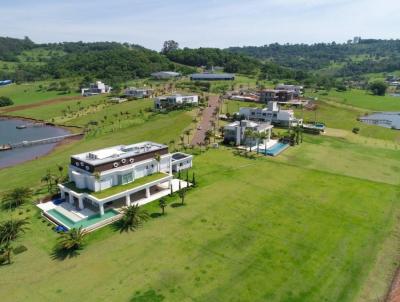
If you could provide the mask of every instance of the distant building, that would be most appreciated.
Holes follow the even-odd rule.
[[[181,75],[180,73],[171,71],[159,71],[161,72],[156,72],[151,74],[151,78],[152,77],[155,79],[172,79],[180,77]]]
[[[235,75],[234,74],[222,73],[195,73],[190,76],[190,79],[193,81],[220,81],[233,80],[235,79]]]
[[[225,126],[224,129],[224,139],[225,143],[233,142],[235,146],[244,145],[256,145],[258,138],[253,138],[247,136],[248,131],[259,133],[266,133],[267,137],[264,143],[266,143],[270,140],[271,134],[271,130],[273,126],[267,123],[257,123],[253,121],[247,120],[240,121],[236,121]]]
[[[1,81],[0,82],[0,86],[3,86],[11,84],[13,82],[10,80],[3,80]]]
[[[294,97],[298,97],[302,96],[303,92],[303,86],[293,85],[282,84],[278,84],[275,88],[276,90],[292,92],[294,96]]]
[[[97,83],[92,83],[89,88],[82,88],[81,90],[81,94],[84,96],[89,96],[101,94],[110,93],[111,89],[111,86],[106,85],[100,81],[95,82]]]
[[[282,90],[272,89],[267,89],[260,92],[260,102],[264,103],[277,102],[288,102],[294,99],[295,95],[295,91],[291,90],[286,90],[280,89]]]
[[[240,108],[239,114],[245,118],[245,119],[266,122],[273,124],[287,127],[291,127],[299,125],[302,125],[303,121],[302,119],[296,119],[294,115],[294,110],[283,110],[278,106],[277,102],[269,102],[267,108],[252,108],[246,107]]]
[[[153,93],[154,91],[151,89],[144,89],[146,88],[141,89],[133,87],[130,87],[125,90],[124,94],[126,97],[137,98],[143,98],[150,97]]]
[[[198,95],[189,95],[173,94],[175,95],[162,96],[155,98],[154,103],[155,110],[156,109],[164,109],[174,107],[181,107],[187,105],[197,106],[199,102],[199,98]]]

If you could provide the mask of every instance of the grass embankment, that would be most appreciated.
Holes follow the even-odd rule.
[[[353,301],[360,291],[382,250],[383,242],[395,226],[398,204],[398,187],[390,185],[274,162],[270,159],[251,160],[233,156],[231,151],[212,150],[195,158],[195,171],[199,187],[187,194],[185,207],[165,209],[168,215],[150,220],[140,232],[119,234],[109,226],[90,235],[90,245],[75,258],[62,260],[52,259],[50,253],[56,237],[43,222],[34,219],[31,229],[21,241],[28,247],[28,251],[17,256],[13,265],[2,267],[1,295],[3,301],[28,300],[33,301],[82,299],[95,302],[99,297],[122,301],[135,300],[147,295],[150,299],[163,298],[167,301]],[[382,295],[384,284],[370,293],[370,298]],[[146,207],[152,212],[161,212],[154,203]]]

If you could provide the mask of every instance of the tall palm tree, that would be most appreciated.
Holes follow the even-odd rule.
[[[190,144],[190,140],[189,142],[190,139],[190,135],[192,131],[192,129],[188,129],[184,132],[187,137],[188,141],[188,146]]]
[[[60,174],[60,179],[62,179],[64,167],[61,165],[57,165],[58,170]]]
[[[165,198],[161,198],[159,201],[159,205],[162,210],[162,215],[166,214],[165,213],[165,208],[167,205],[166,200]]]
[[[7,193],[5,195],[2,200],[2,203],[5,208],[9,208],[10,210],[19,206],[31,200],[33,193],[33,192],[30,188],[22,187],[18,187]]]
[[[251,151],[251,143],[254,138],[254,134],[255,134],[253,130],[249,129],[246,129],[245,132],[245,136],[246,142],[247,142],[249,147],[249,151]]]
[[[262,140],[264,145],[264,154],[266,154],[266,143],[267,135],[264,131],[263,133],[259,133],[259,140]],[[259,153],[259,142],[258,140],[257,147],[257,153]]]
[[[79,229],[73,228],[68,231],[69,232],[61,233],[61,237],[59,239],[59,245],[61,249],[69,251],[77,250],[83,247],[85,236],[86,238],[87,232],[83,230],[81,226]]]
[[[181,198],[181,204],[184,205],[184,203],[186,192],[186,188],[182,188],[178,193],[180,198]]]
[[[23,219],[12,219],[5,221],[0,224],[0,253],[7,258],[7,261],[10,265],[11,261],[11,243],[17,239],[28,229],[27,226],[29,222],[27,218]]]
[[[160,165],[161,157],[159,153],[155,153],[154,158],[157,162],[157,172],[160,172]]]
[[[147,221],[150,217],[147,211],[143,210],[137,205],[133,205],[126,207],[122,210],[123,216],[121,220],[120,221],[120,232],[134,231],[136,230],[143,225],[143,222]]]
[[[47,185],[48,192],[51,192],[53,189],[54,184],[55,180],[55,176],[52,174],[50,170],[47,170],[45,175],[41,178],[41,182],[45,182]]]

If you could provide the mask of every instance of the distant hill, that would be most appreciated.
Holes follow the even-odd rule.
[[[324,71],[333,76],[351,76],[375,72],[391,72],[396,70],[400,70],[400,40],[384,40],[366,39],[356,43],[348,43],[344,44],[330,43],[321,43],[309,45],[305,44],[274,44],[259,46],[232,47],[227,50],[233,53],[249,56],[265,61],[272,61],[282,66],[307,71]]]
[[[227,72],[250,74],[257,74],[261,68],[260,60],[240,54],[235,54],[228,51],[212,48],[186,49],[179,49],[163,54],[135,44],[110,42],[94,42],[90,43],[80,42],[71,42],[40,44],[35,43],[28,39],[0,38],[0,66],[0,78],[10,78],[16,81],[28,81],[52,78],[61,78],[79,76],[88,76],[94,78],[100,78],[111,83],[116,83],[140,77],[147,77],[153,72],[163,70],[175,70],[185,74],[193,72],[200,66],[221,66]]]

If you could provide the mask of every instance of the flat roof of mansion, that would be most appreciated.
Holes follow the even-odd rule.
[[[87,152],[79,154],[73,155],[71,157],[78,160],[84,161],[93,165],[103,164],[114,160],[120,158],[124,158],[155,151],[167,148],[166,145],[148,141],[138,143],[129,145],[119,145],[110,147]]]

